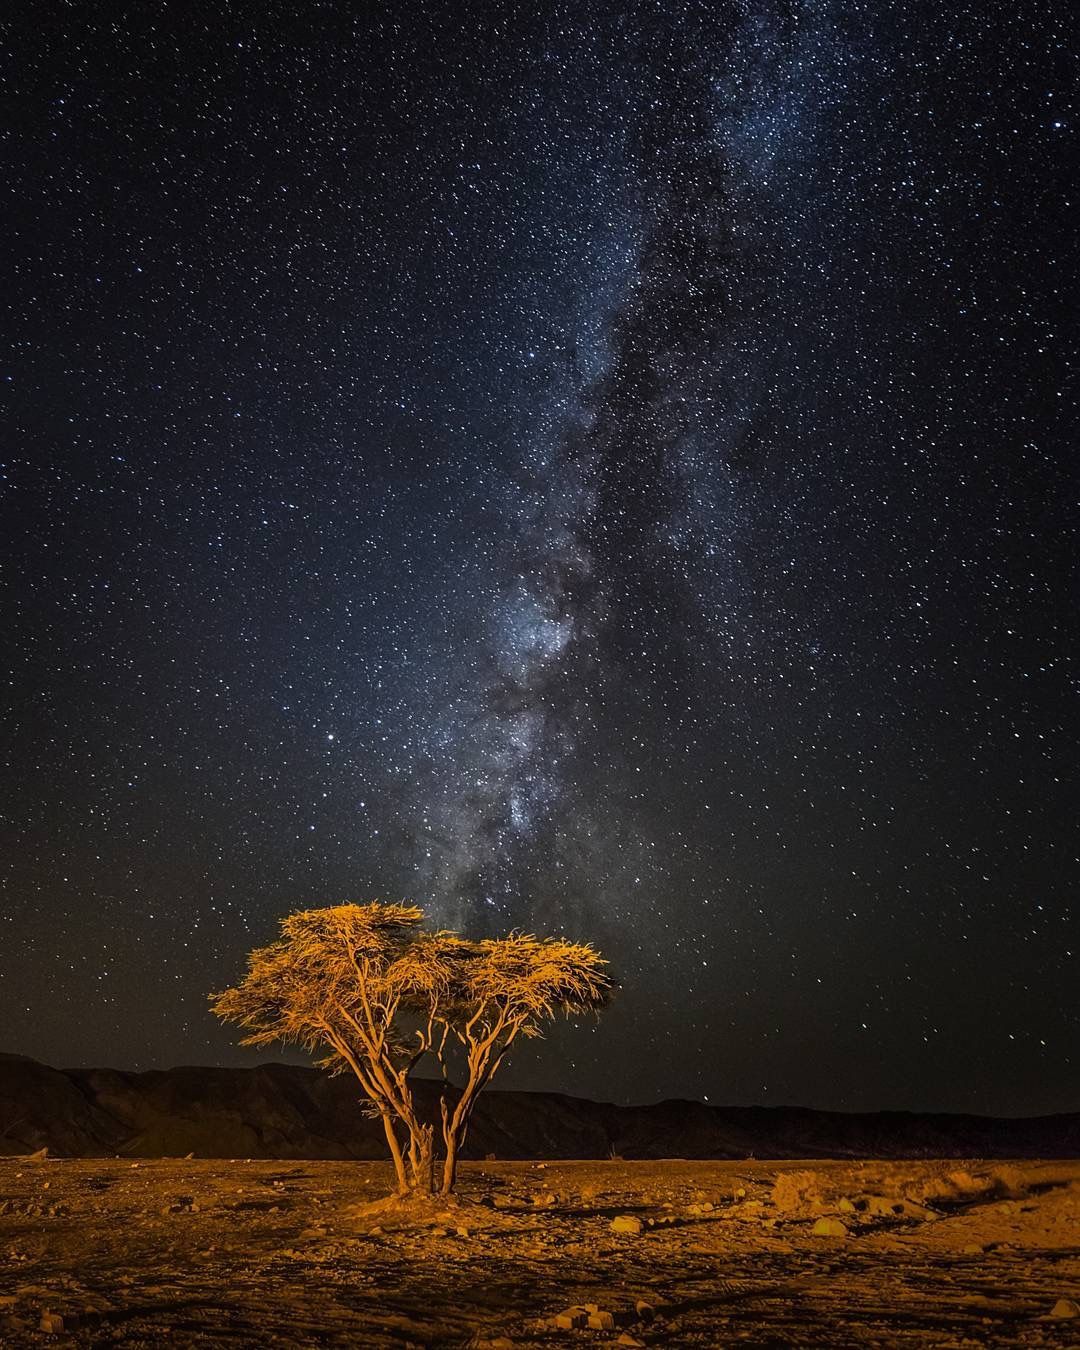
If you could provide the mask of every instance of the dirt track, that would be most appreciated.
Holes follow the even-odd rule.
[[[467,1163],[457,1204],[423,1216],[356,1212],[389,1189],[389,1168],[377,1164],[94,1160],[34,1162],[0,1159],[0,1345],[405,1346],[723,1345],[737,1341],[760,1346],[1080,1346],[1080,1316],[1067,1316],[1080,1296],[1080,1163],[834,1163]],[[848,1229],[845,1237],[814,1234],[821,1218]],[[641,1221],[640,1233],[611,1231],[616,1216]],[[595,1322],[602,1329],[566,1329],[553,1319]]]

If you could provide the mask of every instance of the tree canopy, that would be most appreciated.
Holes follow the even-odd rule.
[[[522,933],[474,941],[447,930],[425,930],[423,910],[413,905],[372,902],[298,911],[282,919],[280,939],[249,954],[247,974],[238,986],[210,996],[214,1013],[244,1029],[243,1045],[292,1043],[323,1055],[319,1063],[335,1072],[352,1071],[383,1123],[401,1191],[433,1190],[435,1125],[419,1118],[409,1075],[426,1056],[436,1062],[445,1088],[440,1100],[440,1129],[444,1152],[441,1190],[452,1190],[458,1157],[477,1096],[490,1081],[518,1037],[538,1037],[546,1020],[601,1010],[614,989],[603,958],[590,944]],[[461,1061],[463,1084],[451,1091],[451,1071]],[[398,1131],[403,1128],[407,1141],[407,1155]]]

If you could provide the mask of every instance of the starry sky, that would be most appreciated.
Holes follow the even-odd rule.
[[[353,5],[326,0],[37,4],[15,0],[0,19],[3,172],[3,719],[0,737],[0,1029],[3,1047],[63,1066],[254,1062],[205,1007],[290,909],[361,898],[409,899],[475,936],[521,928],[591,939],[611,958],[623,992],[599,1022],[563,1028],[515,1057],[502,1082],[614,1099],[1036,1113],[1080,1108],[1077,813],[1076,36],[1063,3],[908,5],[880,0],[567,0]]]

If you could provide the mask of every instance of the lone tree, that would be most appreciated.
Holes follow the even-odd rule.
[[[424,930],[422,909],[409,905],[370,903],[300,911],[282,919],[280,940],[250,953],[246,978],[237,986],[210,997],[214,1014],[245,1029],[244,1045],[294,1043],[324,1054],[318,1063],[336,1073],[352,1071],[383,1125],[401,1196],[452,1192],[458,1161],[478,1095],[491,1080],[517,1037],[539,1037],[542,1024],[559,1014],[576,1015],[604,1007],[613,987],[603,959],[590,945],[522,934],[476,942],[450,932]],[[410,1075],[427,1056],[437,1064],[442,1082],[437,1122],[421,1118]],[[436,1129],[443,1145],[441,1175],[436,1183]],[[464,1083],[455,1090],[450,1077],[460,1063]]]

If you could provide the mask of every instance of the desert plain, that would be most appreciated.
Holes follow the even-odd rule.
[[[390,1167],[376,1162],[82,1159],[0,1159],[0,1345],[470,1347],[480,1350],[566,1346],[1079,1346],[1080,1342],[1080,1162],[782,1162],[622,1161],[465,1163],[455,1199],[418,1207],[380,1204],[391,1186]]]

